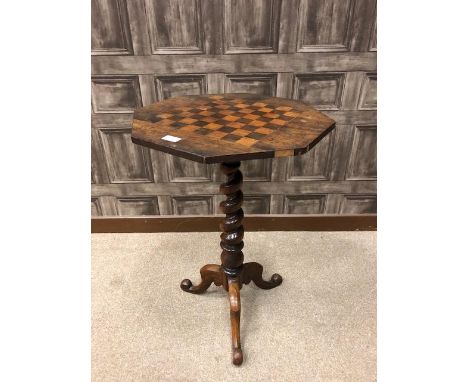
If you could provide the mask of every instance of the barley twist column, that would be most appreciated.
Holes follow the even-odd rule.
[[[220,192],[226,195],[226,200],[220,203],[221,211],[227,215],[220,226],[222,231],[221,238],[221,246],[222,250],[221,259],[223,270],[228,277],[238,277],[241,271],[244,258],[242,250],[244,245],[243,241],[244,231],[242,223],[244,215],[242,208],[243,196],[241,189],[243,178],[241,171],[239,170],[240,162],[221,163],[221,171],[228,177],[227,182],[220,185]]]

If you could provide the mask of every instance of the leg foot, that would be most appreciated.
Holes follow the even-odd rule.
[[[256,286],[262,289],[271,289],[278,286],[282,283],[282,277],[278,274],[274,273],[269,281],[263,279],[262,275],[263,271],[263,267],[260,263],[252,262],[243,264],[242,278],[242,282],[247,285],[250,281],[254,282]]]
[[[212,283],[218,286],[225,284],[225,278],[224,273],[219,265],[213,264],[209,264],[202,267],[200,271],[202,282],[201,280],[200,284],[194,286],[189,279],[185,279],[181,282],[180,286],[183,291],[195,294],[200,294],[205,292]]]
[[[241,286],[239,277],[234,278],[228,277],[228,293],[230,305],[231,334],[232,336],[232,361],[234,365],[241,365],[243,361],[243,355],[241,347],[240,338],[240,315],[241,311],[240,292],[240,288]]]

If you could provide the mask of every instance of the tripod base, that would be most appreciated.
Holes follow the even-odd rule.
[[[213,282],[217,286],[223,286],[228,293],[230,308],[231,331],[232,337],[232,352],[233,364],[238,365],[242,364],[243,360],[243,355],[240,340],[240,315],[241,309],[240,290],[244,284],[248,284],[252,281],[256,286],[262,289],[271,289],[282,284],[282,277],[278,274],[274,274],[269,281],[263,279],[262,275],[263,271],[263,267],[259,263],[253,262],[242,264],[238,274],[234,276],[226,275],[223,269],[220,265],[210,264],[205,265],[200,269],[201,281],[198,285],[193,285],[189,279],[184,279],[180,285],[182,290],[190,293],[199,294],[204,293]]]

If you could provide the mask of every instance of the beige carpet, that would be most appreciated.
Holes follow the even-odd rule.
[[[283,285],[271,290],[262,290],[250,284],[242,289],[241,339],[244,352],[244,363],[239,368],[231,364],[229,308],[226,294],[223,289],[212,286],[203,296],[184,293],[178,286],[183,277],[199,282],[198,268],[207,263],[218,263],[220,251],[218,233],[92,234],[92,381],[358,381],[376,381],[376,232],[254,232],[245,234],[245,261],[256,261],[263,264],[266,279],[276,272],[283,276]]]

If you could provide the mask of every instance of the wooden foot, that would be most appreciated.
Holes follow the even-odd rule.
[[[278,274],[274,273],[269,281],[264,280],[262,276],[263,270],[263,266],[256,262],[251,262],[243,264],[242,274],[242,283],[249,284],[252,280],[256,286],[262,289],[271,289],[278,286],[282,283],[282,277]]]
[[[240,338],[240,320],[241,306],[240,293],[241,283],[238,277],[234,278],[228,277],[228,292],[230,307],[231,334],[232,338],[232,361],[234,365],[241,365],[243,361],[243,355],[241,347]]]
[[[209,287],[213,283],[217,286],[226,285],[226,277],[220,265],[212,264],[207,264],[200,269],[200,272],[202,281],[197,285],[195,287],[189,279],[185,279],[181,282],[180,286],[182,290],[190,293],[199,294],[204,293]]]

